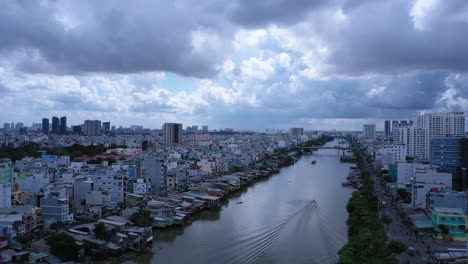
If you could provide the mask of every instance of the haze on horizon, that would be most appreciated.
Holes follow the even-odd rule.
[[[425,111],[468,111],[468,50],[465,45],[468,32],[468,2],[463,0],[381,0],[377,1],[319,0],[278,1],[258,0],[142,1],[122,2],[106,1],[1,1],[0,6],[0,80],[1,122],[39,123],[42,117],[67,116],[70,124],[79,124],[85,119],[100,119],[118,125],[143,125],[150,128],[159,128],[165,122],[180,122],[186,125],[207,125],[214,128],[230,127],[241,129],[284,128],[299,126],[308,129],[335,129],[360,130],[364,122],[377,122],[380,129],[382,119],[407,119]]]

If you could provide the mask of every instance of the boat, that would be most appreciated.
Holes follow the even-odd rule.
[[[235,203],[237,204],[242,204],[244,202],[241,201],[239,202]]]
[[[316,200],[311,201],[314,203],[316,203]]]
[[[314,160],[310,163],[312,164],[316,164],[316,160]]]

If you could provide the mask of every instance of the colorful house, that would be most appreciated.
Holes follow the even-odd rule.
[[[465,231],[467,224],[467,218],[462,209],[456,208],[434,207],[430,212],[430,218],[432,222],[437,233],[437,238],[442,239],[446,239],[460,241],[466,241],[466,236]],[[446,235],[443,234],[443,229],[441,225],[445,226],[448,230],[448,234]]]

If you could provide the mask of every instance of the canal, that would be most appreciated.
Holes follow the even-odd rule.
[[[350,164],[340,163],[338,150],[320,150],[311,155],[302,157],[296,164],[282,169],[279,173],[249,187],[230,198],[219,211],[205,212],[193,219],[192,223],[183,228],[175,228],[164,231],[157,231],[152,253],[126,256],[118,260],[127,263],[293,263],[334,263],[337,259],[337,251],[347,242],[346,205],[353,189],[341,186],[349,171]],[[326,146],[336,146],[338,141],[329,142]],[[316,164],[311,164],[311,160],[317,160]]]

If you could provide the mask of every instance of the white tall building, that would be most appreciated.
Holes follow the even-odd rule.
[[[370,140],[374,140],[376,137],[376,125],[374,124],[364,124],[363,127],[364,139]]]
[[[393,142],[397,144],[405,144],[406,146],[407,155],[419,160],[423,160],[428,159],[428,152],[429,146],[426,139],[426,129],[421,128],[409,127],[400,127],[393,130]]]
[[[464,137],[465,129],[465,117],[463,112],[450,112],[446,113],[429,113],[423,114],[418,117],[417,124],[418,128],[422,128],[426,129],[426,142],[427,146],[430,146],[430,142],[432,138],[439,137]],[[426,156],[430,159],[430,147],[428,147],[426,151]]]

